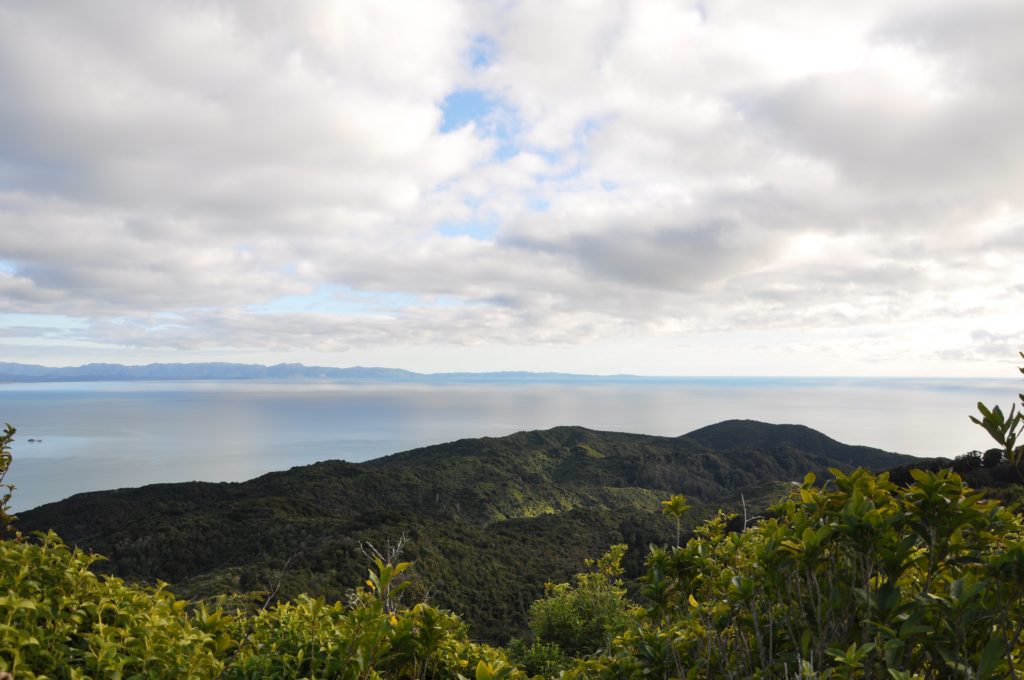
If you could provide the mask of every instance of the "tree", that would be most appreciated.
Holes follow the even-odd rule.
[[[662,501],[662,512],[676,519],[676,540],[675,544],[678,548],[681,538],[681,517],[691,507],[686,498],[683,494],[677,494],[672,496],[669,500]]]
[[[952,467],[959,474],[963,474],[971,470],[980,468],[983,464],[983,457],[981,452],[975,450],[964,453],[954,459]]]
[[[635,619],[635,606],[628,600],[622,578],[623,572],[621,561],[627,550],[625,543],[610,546],[609,552],[597,560],[589,560],[585,563],[592,570],[575,575],[575,583],[545,584],[545,597],[535,602],[530,609],[530,626],[538,642],[557,645],[565,654],[578,657],[593,653],[602,648],[609,649],[615,636],[623,632]]]
[[[987,468],[997,467],[1003,461],[1003,450],[997,448],[993,448],[985,451],[983,455],[983,466]]]
[[[8,422],[3,433],[0,437],[0,539],[13,532],[12,521],[17,518],[10,513],[9,502],[15,489],[14,485],[4,482],[7,473],[12,460],[10,445],[13,440],[16,430]]]
[[[1004,457],[1019,469],[1024,452],[1024,444],[1017,445],[1018,438],[1024,439],[1024,393],[1018,395],[1021,401],[1021,410],[1017,410],[1017,405],[1011,405],[1008,415],[1004,415],[1002,409],[998,406],[990,408],[981,402],[977,403],[981,418],[970,416],[971,421],[983,427],[989,434],[1002,448]],[[1024,367],[1020,367],[1020,372],[1024,375]],[[1020,352],[1020,356],[1024,360],[1024,352]]]

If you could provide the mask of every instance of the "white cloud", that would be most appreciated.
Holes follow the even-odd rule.
[[[696,370],[669,350],[678,343],[713,348],[709,333],[733,333],[729,351],[763,346],[769,337],[846,334],[851,372],[901,372],[922,351],[936,359],[918,370],[985,373],[976,362],[1022,338],[1024,198],[1024,93],[1015,85],[1024,57],[1015,29],[1024,18],[1019,2],[787,3],[547,2],[199,2],[146,1],[133,3],[0,3],[0,292],[6,313],[71,316],[79,324],[39,352],[38,361],[69,362],[107,351],[111,357],[285,355],[289,360],[365,352],[416,369],[427,347],[473,347],[479,362],[537,361],[544,348],[578,347],[567,370]],[[483,118],[450,132],[441,132],[443,101],[460,88],[482,91],[494,106]],[[4,332],[1,346],[22,357],[29,342],[59,336],[21,324]],[[634,365],[602,366],[602,348],[648,347]],[[824,366],[824,348],[789,355],[786,373]]]

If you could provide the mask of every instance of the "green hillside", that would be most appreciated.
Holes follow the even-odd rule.
[[[776,425],[750,420],[731,420],[703,427],[684,436],[713,449],[720,450],[756,448],[761,449],[794,449],[806,455],[821,456],[850,465],[872,468],[884,468],[892,465],[892,454],[875,448],[843,444],[807,426],[782,424]]]
[[[600,555],[613,543],[631,546],[624,560],[628,575],[640,574],[649,544],[664,544],[674,536],[674,526],[659,513],[660,501],[675,493],[685,493],[697,507],[687,519],[692,524],[723,506],[738,509],[742,497],[753,511],[779,498],[782,484],[802,479],[806,472],[860,466],[883,470],[915,459],[870,448],[844,445],[807,428],[731,420],[678,438],[592,431],[574,426],[518,433],[506,437],[463,440],[414,450],[359,464],[328,461],[271,474],[243,483],[183,483],[82,494],[23,513],[18,524],[23,531],[53,529],[67,542],[107,556],[97,567],[136,581],[166,580],[181,596],[200,597],[229,592],[271,591],[280,583],[279,597],[286,599],[304,592],[336,599],[362,580],[367,562],[361,548],[366,540],[380,547],[406,536],[404,559],[415,561],[418,587],[433,603],[462,613],[475,637],[500,641],[524,629],[529,607],[543,592],[543,583],[568,579],[586,558]]]

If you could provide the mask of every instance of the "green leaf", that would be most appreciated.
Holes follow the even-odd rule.
[[[482,660],[478,664],[475,671],[475,680],[493,680],[494,676],[494,672],[490,665]]]
[[[991,677],[1004,660],[1006,648],[1004,640],[1001,636],[996,636],[989,641],[981,652],[980,659],[977,671],[977,675],[979,680]]]

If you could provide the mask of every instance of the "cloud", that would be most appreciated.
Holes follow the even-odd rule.
[[[955,361],[990,362],[998,362],[1003,363],[1016,361],[1015,357],[1024,345],[1024,328],[1010,332],[993,332],[983,329],[976,329],[971,332],[971,346],[945,350],[939,353],[944,358]]]
[[[897,368],[909,335],[990,323],[1010,328],[1024,300],[1021,229],[1024,224],[1024,92],[1015,86],[1024,53],[1014,29],[1024,18],[1019,3],[955,0],[825,6],[809,0],[762,7],[722,0],[698,3],[648,1],[468,3],[446,0],[397,5],[368,2],[176,2],[144,0],[125,7],[111,3],[2,3],[0,11],[0,291],[6,312],[75,318],[74,342],[144,358],[148,351],[299,354],[306,347],[323,353],[444,344],[490,348],[497,368],[508,345],[573,346],[690,340],[703,333],[733,333],[751,348],[767,333],[872,332],[863,370],[882,354]],[[942,344],[946,361],[982,361],[973,344],[993,344],[958,331]],[[8,343],[27,341],[29,323],[4,334]]]

